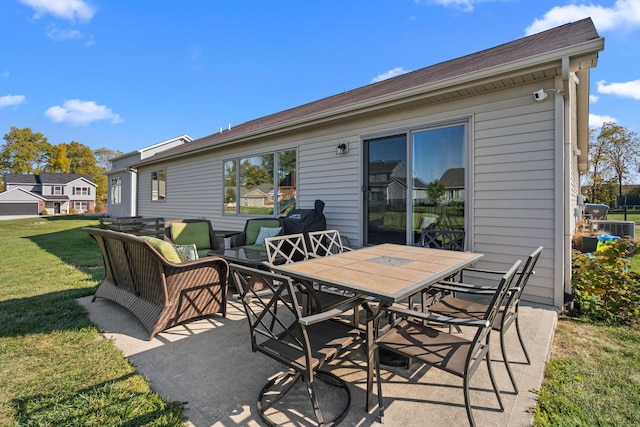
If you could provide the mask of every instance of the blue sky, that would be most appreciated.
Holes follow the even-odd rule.
[[[539,31],[591,16],[606,45],[591,76],[591,124],[598,127],[604,121],[613,121],[640,134],[640,0],[603,1],[491,0],[332,0],[317,1],[177,0],[2,0],[0,18],[0,135],[6,134],[13,126],[43,133],[52,144],[76,141],[95,149],[102,147],[128,152],[185,134],[197,139],[224,128],[362,86],[387,77],[429,66],[511,41]]]

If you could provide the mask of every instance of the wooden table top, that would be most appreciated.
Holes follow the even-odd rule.
[[[333,286],[363,295],[371,296],[381,301],[391,304],[416,293],[428,286],[446,278],[479,260],[484,255],[475,253],[450,251],[394,244],[381,244],[335,255],[307,260],[275,267],[279,272],[291,276]]]

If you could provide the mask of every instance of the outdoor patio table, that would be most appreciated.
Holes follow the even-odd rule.
[[[218,256],[230,262],[254,268],[260,267],[264,262],[268,260],[266,250],[261,250],[239,247],[241,248],[228,248],[215,250],[211,250],[208,254],[210,256]]]
[[[434,249],[394,244],[382,244],[339,254],[272,267],[285,275],[350,291],[358,295],[372,298],[379,302],[377,309],[373,310],[369,304],[365,304],[368,313],[366,330],[367,350],[367,388],[366,407],[368,411],[372,409],[375,342],[374,338],[373,321],[382,315],[387,307],[417,293],[435,283],[452,275],[482,258],[482,254]]]

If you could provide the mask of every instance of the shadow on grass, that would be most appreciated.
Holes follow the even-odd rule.
[[[94,326],[89,320],[85,310],[74,299],[94,294],[95,287],[88,288],[74,289],[56,292],[30,297],[0,301],[0,322],[3,326],[0,330],[0,337],[13,337],[38,334],[45,334],[57,331],[75,330]]]
[[[71,228],[58,231],[25,237],[35,243],[44,251],[56,256],[66,263],[78,267],[97,267],[103,265],[100,250],[98,246],[91,237],[83,231],[84,226],[75,228]]]

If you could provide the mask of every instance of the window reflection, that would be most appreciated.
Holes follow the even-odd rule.
[[[296,183],[296,150],[284,151],[225,161],[224,166],[224,213],[233,213],[263,215],[284,214],[295,207]]]

